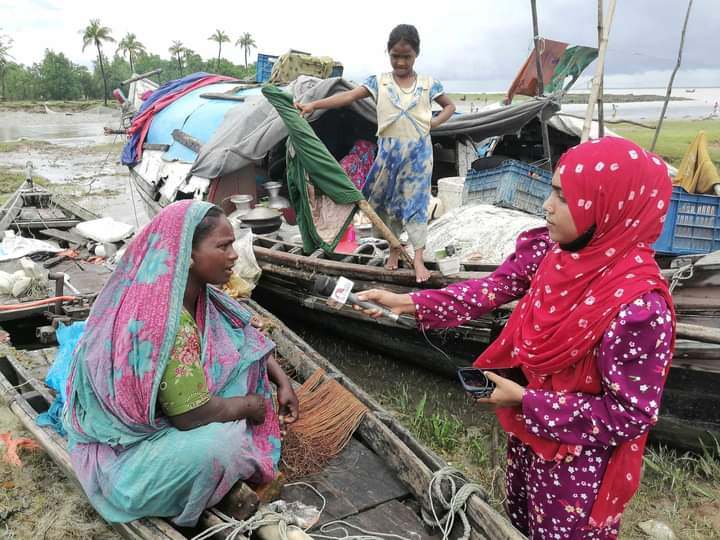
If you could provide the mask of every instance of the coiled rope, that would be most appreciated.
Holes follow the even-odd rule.
[[[469,498],[475,493],[485,498],[484,490],[480,485],[470,482],[454,467],[445,466],[434,473],[428,488],[428,497],[430,505],[430,513],[423,507],[421,512],[424,522],[431,527],[438,527],[442,533],[443,540],[448,540],[458,515],[463,525],[464,531],[461,540],[468,540],[471,532],[470,524],[466,514],[466,505]],[[434,504],[436,500],[441,504],[440,516]],[[449,496],[444,496],[443,487]]]

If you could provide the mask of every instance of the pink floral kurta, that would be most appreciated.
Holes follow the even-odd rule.
[[[672,320],[668,307],[660,293],[650,292],[624,306],[607,329],[597,349],[597,366],[602,378],[603,392],[598,395],[527,390],[522,400],[522,411],[530,433],[565,444],[577,445],[578,456],[568,456],[563,462],[545,461],[518,439],[509,436],[507,475],[508,511],[514,525],[532,538],[545,539],[588,538],[616,538],[619,524],[601,529],[589,529],[587,522],[613,447],[619,443],[637,438],[656,422],[665,375],[671,359]],[[412,293],[420,324],[425,328],[451,327],[476,318],[507,302],[522,296],[551,244],[546,229],[536,229],[520,236],[515,253],[487,278],[457,283],[440,290],[428,290]]]

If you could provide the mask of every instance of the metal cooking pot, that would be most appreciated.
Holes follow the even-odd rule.
[[[254,234],[266,234],[277,231],[280,227],[282,223],[282,214],[276,210],[263,207],[257,207],[240,217],[241,223],[248,225]]]

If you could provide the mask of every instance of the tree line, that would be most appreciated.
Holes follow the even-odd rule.
[[[94,19],[80,32],[83,52],[89,47],[95,48],[96,58],[92,69],[74,63],[61,52],[46,49],[41,62],[26,65],[15,62],[12,54],[13,38],[0,32],[0,100],[82,100],[103,99],[106,105],[111,90],[120,86],[120,82],[131,77],[133,73],[138,74],[161,68],[162,72],[153,78],[160,84],[197,71],[210,72],[240,78],[254,78],[256,65],[248,63],[248,57],[252,49],[257,47],[251,33],[244,33],[234,43],[244,51],[244,65],[237,65],[222,57],[223,44],[231,43],[230,35],[218,29],[207,39],[217,44],[218,53],[216,58],[206,60],[179,40],[173,40],[168,49],[169,58],[163,58],[157,54],[149,52],[133,33],[127,33],[118,43],[111,57],[107,50],[116,42],[109,27],[103,26],[99,19]]]

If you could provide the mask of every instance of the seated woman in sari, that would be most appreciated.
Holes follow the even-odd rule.
[[[561,157],[552,181],[553,191],[544,204],[547,226],[520,234],[515,252],[487,278],[457,283],[440,290],[428,290],[402,295],[376,290],[359,295],[391,307],[397,313],[413,313],[424,328],[452,327],[478,317],[516,298],[520,300],[502,333],[474,363],[479,368],[520,368],[527,382],[524,386],[490,371],[485,373],[497,385],[490,398],[477,401],[495,405],[500,422],[508,434],[507,476],[508,512],[514,525],[532,538],[616,538],[623,510],[638,488],[644,448],[649,428],[657,421],[662,393],[672,357],[675,319],[671,297],[650,248],[661,232],[672,187],[664,162],[626,139],[607,137],[576,146]]]
[[[68,401],[64,416],[72,464],[91,503],[110,522],[126,522],[146,516],[172,517],[177,526],[194,526],[203,510],[218,503],[239,480],[258,485],[274,480],[280,453],[280,426],[272,399],[270,379],[277,385],[278,402],[289,423],[297,418],[297,399],[287,377],[270,354],[275,345],[250,324],[250,312],[210,284],[222,284],[228,279],[237,256],[232,248],[233,230],[219,208],[207,203],[182,200],[165,208],[133,239],[113,275],[95,302],[82,337],[75,350],[68,383]]]

